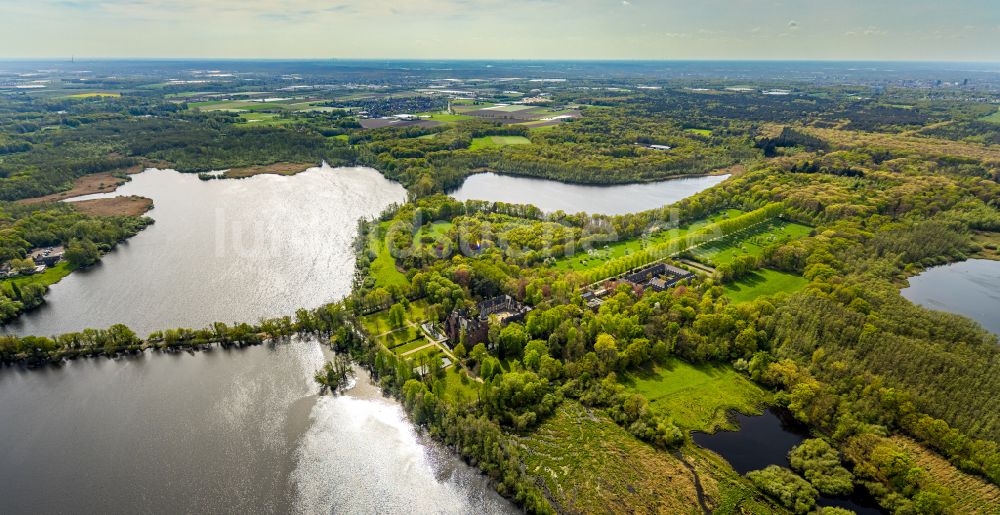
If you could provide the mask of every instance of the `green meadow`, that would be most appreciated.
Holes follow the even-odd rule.
[[[772,295],[782,292],[790,293],[800,289],[808,283],[806,279],[800,276],[768,269],[761,269],[749,276],[725,286],[726,296],[734,303],[747,302],[762,296]]]

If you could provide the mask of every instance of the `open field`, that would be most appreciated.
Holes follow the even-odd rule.
[[[591,253],[579,252],[571,256],[560,257],[555,262],[554,268],[564,271],[585,271],[601,267],[608,261],[637,252],[650,245],[658,244],[682,236],[707,224],[717,222],[722,219],[735,217],[745,213],[736,209],[729,209],[712,215],[704,219],[698,220],[688,225],[675,229],[659,231],[646,238],[637,238],[614,242],[610,242],[605,245],[596,245]]]
[[[115,98],[119,97],[122,95],[119,93],[95,92],[89,93],[80,93],[68,95],[64,98],[75,98],[73,99],[88,98],[104,97]]]
[[[684,130],[687,132],[703,136],[711,136],[713,132],[709,129],[691,128]]]
[[[505,105],[488,108],[486,109],[505,112],[516,112],[535,108],[531,106],[519,104],[514,104],[512,105]]]
[[[280,115],[276,113],[266,112],[246,112],[240,114],[241,120],[245,123],[253,123],[259,125],[277,125],[291,123],[294,119],[287,117],[280,117]]]
[[[770,397],[768,393],[728,366],[696,366],[674,358],[669,364],[650,368],[644,371],[623,376],[621,383],[650,400],[650,407],[657,412],[672,418],[675,424],[683,430],[710,432],[720,428],[734,429],[726,414],[732,409],[746,414],[759,413],[761,407],[769,401]]]
[[[992,114],[980,118],[981,121],[983,121],[1000,124],[1000,108]]]
[[[236,179],[250,177],[255,175],[266,174],[281,175],[288,176],[303,172],[318,165],[314,163],[276,163],[268,165],[263,165],[235,168],[227,170],[221,175],[228,179]]]
[[[508,145],[520,145],[531,144],[531,142],[528,138],[521,136],[487,136],[473,139],[470,146],[470,150]]]
[[[149,198],[134,195],[130,196],[120,196],[109,198],[91,199],[72,202],[72,205],[78,210],[90,216],[140,216],[153,208],[153,200]]]
[[[747,277],[729,284],[725,286],[726,294],[733,303],[747,302],[761,296],[771,295],[781,292],[793,292],[805,286],[809,282],[804,278],[797,275],[766,269],[762,269]]]
[[[736,257],[749,256],[760,257],[767,246],[775,243],[795,240],[808,236],[812,228],[804,225],[780,220],[773,221],[710,243],[695,249],[691,253],[700,261],[712,266],[733,262]]]
[[[385,235],[389,225],[389,222],[382,222],[377,229],[377,236],[374,243],[376,256],[370,266],[370,273],[375,279],[376,287],[386,287],[394,285],[404,286],[409,283],[405,275],[398,270],[394,259],[390,253],[387,245]]]
[[[599,410],[590,410],[574,401],[565,401],[555,413],[532,432],[517,437],[526,473],[534,479],[559,513],[647,513],[700,514],[705,512],[755,514],[784,513],[781,509],[771,505],[723,460],[699,448],[689,445],[674,453],[655,448],[637,439]],[[696,476],[703,491],[703,498],[699,499]]]
[[[443,123],[452,123],[464,120],[472,119],[471,117],[460,114],[451,114],[445,111],[438,112],[429,112],[417,113],[417,116],[425,117],[430,120]]]
[[[18,203],[29,204],[48,202],[53,202],[75,197],[99,193],[106,193],[114,191],[119,186],[127,181],[127,178],[115,176],[109,171],[81,176],[74,180],[72,188],[66,191],[39,197],[19,200]],[[137,171],[141,171],[141,166]]]
[[[566,401],[553,415],[534,431],[519,439],[526,472],[538,481],[560,513],[605,513],[612,512],[653,513],[699,513],[697,493],[693,476],[679,459],[638,440],[599,411],[588,410],[576,402]]]

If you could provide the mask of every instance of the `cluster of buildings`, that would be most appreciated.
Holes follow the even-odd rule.
[[[491,316],[502,326],[514,322],[523,320],[531,308],[520,303],[508,295],[502,295],[480,302],[477,306],[478,315],[472,315],[466,310],[457,310],[452,312],[445,321],[445,332],[450,342],[454,345],[461,341],[463,333],[466,347],[470,348],[479,343],[487,343],[488,337],[490,320]]]
[[[463,309],[453,311],[444,322],[444,335],[452,347],[464,339],[466,347],[470,348],[479,343],[488,343],[490,322],[494,322],[504,326],[510,323],[522,321],[532,309],[517,301],[509,295],[500,295],[478,303],[475,314]],[[603,304],[605,298],[614,293],[618,285],[625,284],[658,292],[664,291],[682,281],[696,277],[694,273],[684,269],[664,263],[655,263],[650,265],[632,270],[618,277],[607,280],[595,289],[584,292],[582,296],[587,306],[595,311]]]
[[[14,269],[9,262],[0,266],[0,276],[5,277],[14,277],[24,274],[33,274],[43,272],[46,268],[54,266],[64,259],[65,249],[61,246],[54,246],[32,249],[27,257],[31,259],[35,266],[31,271],[23,272]]]
[[[658,292],[668,289],[683,280],[695,278],[695,274],[687,270],[664,263],[656,263],[645,267],[632,270],[616,278],[610,279],[598,287],[582,294],[583,300],[590,309],[597,311],[604,302],[605,298],[614,293],[618,285],[624,283]]]

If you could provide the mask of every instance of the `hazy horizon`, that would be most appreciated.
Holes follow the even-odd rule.
[[[309,0],[225,0],[210,2],[179,0],[167,4],[151,0],[39,0],[31,2],[0,0],[5,15],[0,22],[0,59],[57,59],[73,57],[96,59],[254,59],[539,60],[847,61],[1000,62],[1000,9],[988,0],[961,0],[947,5],[931,0],[888,0],[876,3],[857,0],[838,2],[763,0],[708,0],[701,2],[634,0],[413,0],[403,5],[387,0],[320,2]]]

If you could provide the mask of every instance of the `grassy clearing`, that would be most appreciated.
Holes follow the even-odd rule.
[[[711,136],[713,132],[709,129],[691,128],[684,130],[687,132],[703,136]]]
[[[116,98],[122,95],[119,93],[93,92],[88,93],[80,93],[76,94],[68,95],[64,98],[72,98],[76,99],[85,98],[109,97]]]
[[[428,345],[431,343],[425,338],[412,338],[409,340],[404,340],[405,344],[396,344],[399,345],[390,349],[398,355],[413,351],[417,349]]]
[[[445,111],[441,111],[439,112],[430,112],[416,113],[417,116],[423,117],[427,117],[426,119],[443,123],[454,123],[460,121],[473,119],[473,117],[468,116],[456,113],[457,114],[451,114]]]
[[[289,123],[293,121],[291,118],[282,118],[278,113],[262,112],[245,112],[240,114],[240,117],[243,123],[251,123],[263,125],[277,125]]]
[[[812,228],[803,225],[780,220],[774,220],[768,223],[760,225],[748,231],[741,232],[692,250],[692,254],[700,261],[713,266],[732,262],[736,257],[749,256],[760,257],[767,246],[779,242],[796,240],[808,236]]]
[[[727,419],[727,411],[734,410],[747,414],[759,412],[761,406],[770,401],[770,394],[747,379],[730,367],[722,366],[696,366],[674,358],[668,365],[654,367],[639,373],[623,376],[621,382],[650,401],[651,408],[657,412],[671,417],[681,429],[710,432],[720,428],[735,429]]]
[[[395,329],[389,324],[389,309],[384,311],[361,317],[361,322],[371,335],[379,335]],[[409,303],[405,320],[417,324],[424,321],[425,313],[428,303],[426,299],[422,299]]]
[[[460,404],[475,402],[478,398],[479,383],[467,375],[464,370],[456,366],[448,369],[440,383],[443,390],[439,395],[453,403]]]
[[[747,302],[761,296],[772,295],[781,292],[794,292],[805,286],[809,282],[804,278],[797,275],[766,269],[762,269],[747,277],[729,284],[725,286],[725,292],[733,303]]]
[[[439,221],[428,225],[424,225],[414,236],[413,243],[413,249],[419,249],[423,252],[438,256],[446,255],[449,251],[452,245],[451,240],[448,235],[454,224],[450,222]]]
[[[558,408],[555,414],[530,433],[517,436],[526,473],[534,478],[559,513],[647,513],[702,514],[694,481],[697,475],[704,493],[706,509],[717,514],[770,514],[786,512],[771,504],[720,457],[690,444],[673,453],[655,448],[637,439],[598,410],[590,410],[574,401],[566,401]]]
[[[980,118],[981,121],[1000,124],[1000,108],[998,110],[991,114],[984,117]]]
[[[591,252],[581,251],[571,256],[562,257],[556,260],[554,266],[557,270],[566,271],[586,271],[603,266],[607,261],[635,253],[651,245],[655,245],[682,236],[707,224],[716,222],[726,218],[732,218],[745,213],[736,209],[730,209],[712,215],[706,218],[676,229],[660,231],[646,238],[638,238],[614,242],[610,242],[605,245],[600,245]]]
[[[398,270],[394,259],[390,253],[387,245],[385,235],[388,229],[389,223],[385,221],[379,225],[378,232],[375,244],[376,257],[372,262],[370,266],[370,273],[375,279],[376,287],[386,287],[394,285],[403,286],[407,285],[409,282],[404,274]]]
[[[487,136],[485,137],[475,138],[473,139],[469,148],[471,150],[509,145],[522,145],[531,144],[531,142],[528,138],[521,136]]]
[[[678,458],[638,440],[601,412],[588,410],[576,402],[567,401],[547,420],[531,433],[518,438],[526,473],[537,480],[560,513],[700,513],[693,476]]]
[[[415,340],[426,343],[426,340],[418,328],[411,326],[406,326],[395,331],[376,337],[375,340],[390,349],[396,351],[396,349],[403,347]]]
[[[19,288],[28,284],[40,284],[47,287],[58,282],[63,278],[70,274],[76,268],[71,266],[68,262],[64,261],[55,266],[48,268],[43,273],[13,278],[7,278],[0,280],[0,283],[5,291],[9,291],[10,285],[15,283]]]

